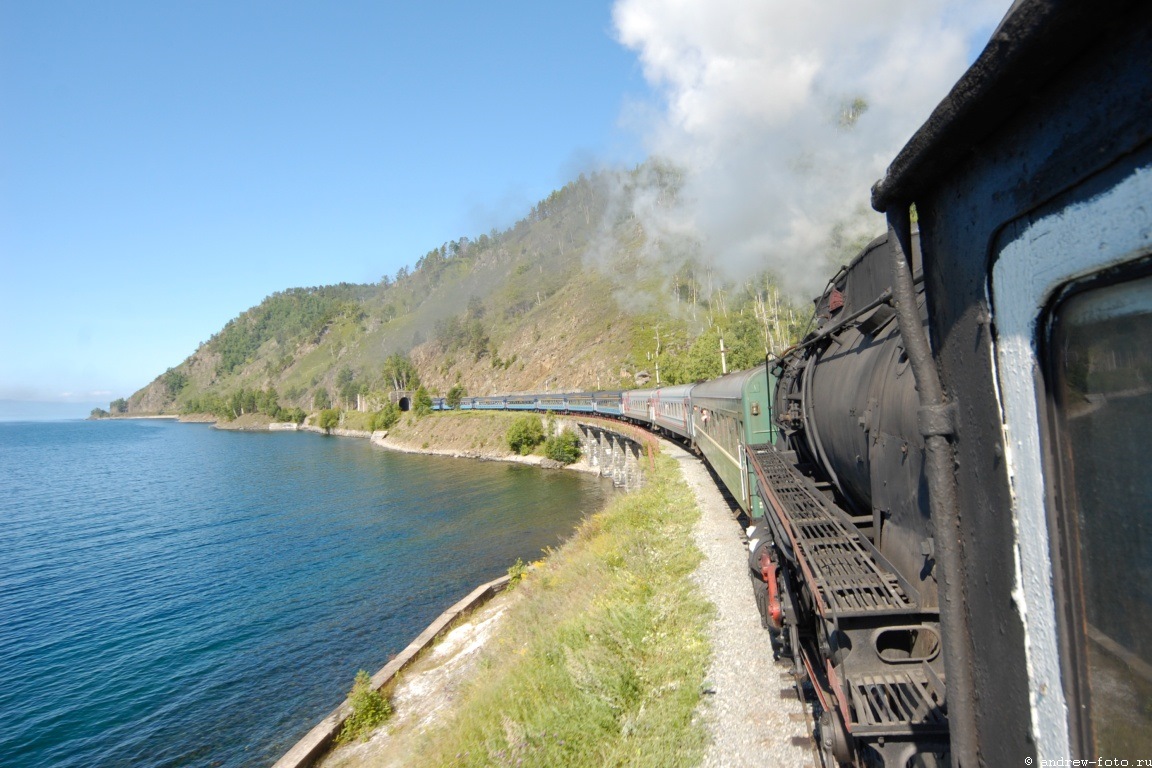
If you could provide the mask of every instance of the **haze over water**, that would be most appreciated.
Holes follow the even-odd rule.
[[[610,487],[596,477],[510,465],[396,454],[373,448],[366,441],[287,433],[232,433],[163,421],[0,423],[0,702],[0,751],[4,764],[23,766],[268,766],[342,700],[358,668],[374,671],[409,643],[432,619],[478,584],[502,574],[517,557],[530,560],[568,535],[583,514],[601,507]]]

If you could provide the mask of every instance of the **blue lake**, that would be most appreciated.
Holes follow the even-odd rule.
[[[513,465],[389,453],[360,440],[291,433],[233,433],[164,421],[0,423],[0,764],[22,766],[268,766],[343,699],[358,668],[374,671],[403,648],[436,616],[478,584],[501,575],[518,556],[528,561],[565,538],[584,515],[601,507],[612,489],[597,477]]]

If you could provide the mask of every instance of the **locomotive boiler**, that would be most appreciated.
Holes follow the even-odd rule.
[[[797,675],[810,680],[822,707],[819,739],[835,761],[904,765],[914,756],[943,758],[948,751],[948,726],[935,537],[924,484],[925,443],[919,424],[920,402],[894,303],[893,240],[879,237],[832,279],[816,305],[817,328],[769,369],[777,382],[772,408],[778,432],[774,442],[748,445],[748,457],[767,513],[750,527],[750,562],[764,624],[779,631],[783,652],[794,660]],[[918,271],[910,277],[916,322],[926,320],[922,286]]]

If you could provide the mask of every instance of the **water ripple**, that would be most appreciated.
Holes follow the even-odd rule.
[[[357,668],[377,669],[440,612],[473,586],[502,572],[517,556],[528,560],[560,539],[582,514],[599,506],[608,490],[595,479],[504,465],[389,454],[357,441],[293,434],[229,434],[200,426],[159,422],[0,424],[0,625],[0,754],[22,766],[252,766],[269,764],[341,700]]]

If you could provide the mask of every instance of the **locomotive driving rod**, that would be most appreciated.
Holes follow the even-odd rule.
[[[958,506],[953,450],[949,439],[955,432],[955,405],[946,403],[932,351],[917,307],[909,257],[911,250],[910,205],[892,205],[886,210],[893,257],[895,307],[900,330],[919,394],[918,422],[926,450],[926,477],[939,569],[938,580],[942,580],[940,619],[944,639],[943,652],[946,679],[949,728],[953,766],[974,768],[978,765],[970,634],[968,625],[960,539]]]

